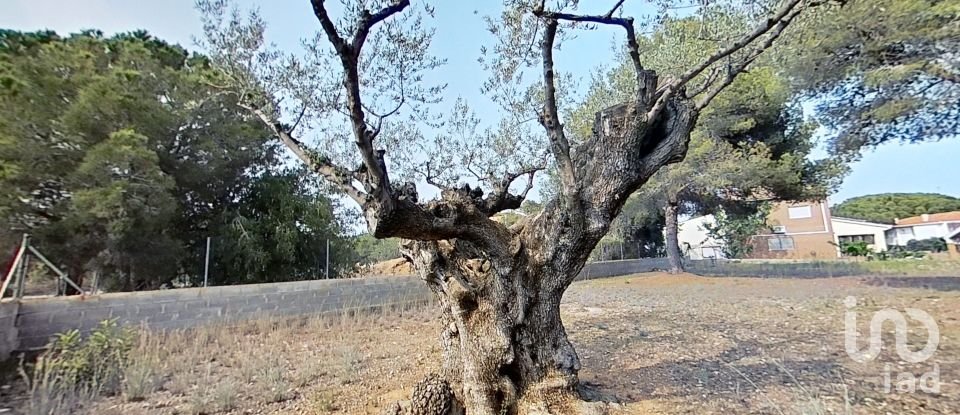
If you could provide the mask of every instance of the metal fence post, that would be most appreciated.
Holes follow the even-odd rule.
[[[208,283],[209,266],[211,247],[211,237],[207,236],[206,247],[205,264],[204,271],[204,278],[203,287],[207,287]]]

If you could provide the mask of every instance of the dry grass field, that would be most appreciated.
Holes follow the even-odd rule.
[[[878,277],[815,279],[709,278],[687,275],[639,274],[632,276],[576,283],[566,295],[563,307],[564,321],[583,362],[581,378],[588,396],[610,402],[613,414],[863,414],[960,413],[960,278]],[[86,403],[82,411],[91,414],[376,414],[385,403],[403,398],[415,382],[438,368],[437,325],[429,308],[371,314],[254,321],[234,327],[215,327],[165,334],[141,333],[120,394]],[[877,359],[857,364],[844,350],[844,315],[856,311],[863,347],[872,312],[884,308],[925,310],[937,321],[940,332],[939,349],[929,361],[913,364],[901,361],[894,349],[893,325],[884,325],[884,350]],[[939,369],[939,393],[885,393],[884,376],[888,369],[895,389],[899,374],[919,377],[935,367]],[[20,384],[0,390],[0,397],[23,413],[30,413],[27,391]],[[926,331],[913,323],[908,338],[913,351],[926,343]],[[858,307],[848,310],[842,301],[848,296],[857,297]]]

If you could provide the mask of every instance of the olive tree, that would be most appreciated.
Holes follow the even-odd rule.
[[[429,53],[433,32],[423,20],[434,13],[429,5],[402,0],[344,1],[330,9],[324,0],[311,0],[320,31],[305,43],[306,56],[287,56],[264,42],[265,22],[255,13],[243,15],[221,0],[201,0],[207,50],[222,75],[210,82],[240,97],[241,105],[261,119],[296,157],[359,205],[370,233],[377,238],[401,238],[401,252],[437,298],[443,356],[442,372],[414,390],[413,413],[445,412],[455,404],[470,414],[532,413],[573,413],[581,364],[560,319],[559,301],[630,196],[662,167],[683,160],[693,127],[704,108],[777,39],[793,19],[820,0],[786,0],[773,8],[758,23],[676,77],[661,77],[642,62],[633,18],[623,16],[621,0],[596,14],[579,14],[577,1],[506,0],[501,16],[488,18],[488,24],[498,41],[483,50],[483,63],[494,72],[483,88],[509,109],[503,119],[486,130],[464,103],[458,103],[446,121],[432,117],[429,105],[437,101],[444,85],[431,85],[429,72],[444,63]],[[590,138],[572,141],[562,118],[563,78],[554,67],[554,52],[574,31],[589,26],[623,29],[635,87],[627,101],[597,113]],[[534,176],[548,167],[556,170],[560,188],[538,213],[507,227],[491,217],[501,211],[518,208],[534,184]],[[419,181],[439,187],[439,197],[421,201],[415,185]],[[431,140],[419,129],[425,125],[437,132]],[[534,82],[528,74],[539,72]]]

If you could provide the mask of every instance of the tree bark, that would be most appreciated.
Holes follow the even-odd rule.
[[[669,197],[664,209],[665,219],[665,245],[669,266],[668,272],[672,274],[678,274],[684,272],[682,257],[682,253],[679,246],[678,235],[678,225],[679,205],[675,197]]]
[[[470,414],[492,415],[526,413],[534,411],[536,405],[547,405],[546,410],[552,413],[574,413],[568,406],[574,404],[580,363],[573,345],[569,341],[560,317],[559,306],[563,290],[556,282],[573,280],[580,268],[571,268],[557,276],[550,267],[532,263],[530,253],[537,249],[522,246],[518,237],[502,239],[499,247],[481,249],[466,241],[405,242],[402,250],[438,300],[442,325],[441,342],[443,353],[442,377],[451,384],[456,397]]]
[[[446,189],[439,200],[426,203],[420,211],[431,212],[456,227],[463,237],[432,240],[403,240],[401,251],[436,296],[443,328],[441,336],[444,363],[441,375],[449,384],[454,395],[470,415],[543,413],[560,414],[580,414],[577,390],[580,362],[562,323],[559,310],[562,295],[582,269],[588,257],[621,210],[628,196],[664,165],[682,159],[697,113],[688,109],[683,100],[671,101],[658,120],[643,120],[630,106],[606,114],[592,139],[578,148],[571,161],[585,185],[573,198],[561,196],[547,203],[541,212],[508,228],[473,207],[484,205],[466,190]],[[408,227],[404,232],[416,232]]]

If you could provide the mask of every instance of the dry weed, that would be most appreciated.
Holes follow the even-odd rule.
[[[340,410],[332,393],[326,391],[322,391],[311,396],[306,406],[306,410],[308,414],[315,415],[326,414]]]
[[[325,374],[325,365],[321,363],[321,360],[315,356],[313,356],[300,364],[298,367],[296,372],[294,384],[298,387],[304,387],[317,380]]]
[[[212,398],[213,404],[218,411],[229,411],[235,409],[237,405],[238,390],[238,386],[235,381],[229,379],[218,381],[217,385],[212,392]]]
[[[163,360],[168,354],[164,349],[161,336],[146,330],[141,330],[138,339],[138,343],[131,353],[127,366],[123,370],[123,378],[121,386],[121,392],[127,401],[138,401],[142,400],[161,387]]]
[[[292,390],[289,383],[284,376],[287,371],[286,363],[277,355],[271,355],[262,361],[263,363],[257,376],[257,380],[260,385],[262,392],[262,397],[266,403],[271,403],[283,401],[290,398],[292,394]]]

